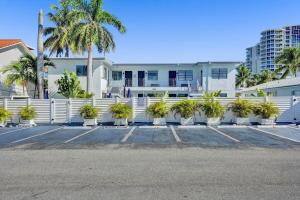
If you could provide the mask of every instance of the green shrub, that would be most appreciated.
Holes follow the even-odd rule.
[[[224,108],[220,103],[219,101],[213,100],[204,100],[203,104],[202,102],[201,105],[201,109],[204,113],[207,118],[211,118],[222,117],[224,113]]]
[[[0,122],[3,123],[12,116],[12,113],[6,109],[2,107],[0,107]]]
[[[35,118],[37,115],[36,109],[34,107],[30,106],[25,106],[27,107],[22,107],[19,113],[19,114],[21,118],[21,119],[26,120],[30,120],[35,119]]]
[[[187,118],[185,119],[192,117],[197,110],[198,112],[199,106],[199,105],[196,101],[190,100],[186,99],[188,100],[183,100],[174,104],[171,108],[171,111],[174,112],[174,117],[176,117],[176,115],[180,115],[183,118]]]
[[[76,95],[76,98],[89,99],[90,99],[95,95],[92,93],[88,93],[87,91],[83,90],[82,90]]]
[[[164,101],[160,101],[150,105],[147,109],[146,112],[151,116],[154,118],[163,118],[168,115],[168,108],[165,102]]]
[[[127,119],[131,117],[132,115],[132,109],[129,105],[121,103],[116,103],[112,105],[111,104],[110,111],[112,114],[113,118],[118,119]]]
[[[93,119],[97,118],[97,117],[99,113],[99,109],[98,109],[95,107],[89,104],[85,104],[87,105],[83,105],[80,110],[80,116],[85,119]]]
[[[279,110],[277,106],[272,102],[263,102],[254,106],[253,111],[253,112],[256,116],[260,116],[264,119],[269,119],[275,117],[277,117],[279,113]]]
[[[245,118],[249,116],[252,113],[253,105],[249,100],[245,100],[245,99],[238,98],[233,102],[228,104],[228,109],[232,111],[235,116],[241,118]]]

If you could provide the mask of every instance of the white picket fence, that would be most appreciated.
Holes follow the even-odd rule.
[[[44,100],[36,99],[0,99],[0,105],[2,105],[13,113],[12,122],[17,123],[19,122],[19,118],[18,113],[21,107],[28,105],[31,105],[37,109],[37,117],[35,121],[38,123],[63,123],[82,122],[79,112],[81,106],[85,104],[91,104],[100,109],[100,113],[98,121],[104,123],[113,121],[111,114],[109,112],[109,107],[113,104],[117,102],[125,103],[131,106],[133,110],[132,119],[133,122],[151,122],[152,120],[146,113],[146,108],[153,103],[163,100],[160,98],[142,98],[132,97],[134,98],[120,99],[119,98],[113,99],[42,99]],[[276,122],[290,122],[288,123],[300,122],[300,97],[254,97],[248,98],[247,99],[254,102],[271,101],[277,105],[280,111],[280,114]],[[231,112],[227,110],[221,122],[233,122],[233,116]],[[165,98],[164,101],[170,106],[179,101],[180,101],[186,98]],[[235,98],[217,98],[221,103],[221,104],[225,106],[229,103],[235,100]],[[171,112],[167,118],[167,122],[179,122],[179,117],[174,117]],[[197,114],[195,116],[197,122],[203,122],[205,116]],[[251,122],[256,122],[256,117],[252,116],[250,118]]]

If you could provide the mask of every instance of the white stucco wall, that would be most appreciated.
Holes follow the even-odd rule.
[[[79,65],[87,65],[87,59],[75,58],[52,58],[51,61],[55,64],[55,68],[49,68],[48,74],[48,78],[49,96],[56,98],[62,98],[62,96],[58,94],[57,93],[58,87],[56,83],[55,82],[59,79],[60,79],[66,69],[70,72],[75,72],[76,74],[76,66]],[[102,59],[94,59],[93,62],[93,78],[92,82],[93,86],[93,90],[92,93],[94,93],[96,98],[102,98],[102,93],[106,93],[107,88],[106,79],[105,81],[102,74],[103,72],[103,68],[108,66],[107,62],[106,64]],[[86,84],[86,80],[87,82],[86,76],[79,76],[78,78],[80,82],[82,89],[86,90],[87,85]]]

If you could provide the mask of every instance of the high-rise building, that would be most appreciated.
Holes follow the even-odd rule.
[[[296,47],[300,45],[300,24],[295,26],[286,26],[282,28],[278,29],[272,29],[266,30],[261,33],[260,43],[253,47],[246,48],[246,65],[251,69],[252,73],[261,73],[259,72],[266,69],[274,71],[277,66],[275,62],[275,58],[282,53],[283,49],[289,47]]]
[[[250,69],[253,74],[256,74],[260,72],[260,44],[255,45],[257,46],[247,48],[246,51],[246,66]]]

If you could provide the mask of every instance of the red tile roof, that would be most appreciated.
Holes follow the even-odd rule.
[[[9,46],[21,43],[23,43],[23,45],[27,47],[29,50],[33,50],[33,48],[32,48],[27,45],[20,39],[0,39],[0,48],[4,48]]]

